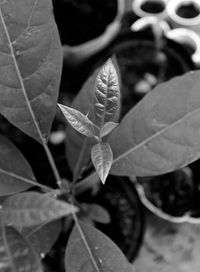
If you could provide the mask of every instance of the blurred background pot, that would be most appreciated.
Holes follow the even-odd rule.
[[[189,29],[183,28],[177,28],[167,32],[166,35],[168,38],[180,43],[181,44],[186,48],[191,55],[192,60],[194,63],[195,67],[199,68],[200,66],[200,36],[195,32]]]
[[[64,62],[65,65],[77,65],[81,63],[104,48],[110,42],[114,39],[120,30],[121,26],[121,20],[124,14],[124,0],[115,0],[107,1],[93,0],[89,1],[85,0],[81,1],[63,0],[54,0],[53,2],[55,19],[57,24],[62,44],[63,44]]]
[[[53,0],[54,13],[60,36],[63,47],[63,69],[60,89],[61,91],[76,94],[84,82],[88,77],[91,71],[91,67],[92,63],[91,58],[106,48],[116,37],[120,31],[121,27],[121,21],[124,14],[124,0],[113,0],[109,1],[95,0],[85,0],[81,1],[75,0]]]
[[[166,0],[133,0],[132,5],[133,12],[139,17],[151,16],[155,16],[160,19],[166,19],[168,15],[167,16],[166,7]]]
[[[158,83],[166,81],[178,75],[184,74],[184,73],[193,69],[194,67],[189,54],[181,44],[162,36],[159,42],[156,37],[151,33],[144,31],[132,32],[134,31],[127,31],[120,34],[117,38],[99,59],[106,58],[111,55],[115,54],[121,74],[121,79],[122,85],[121,89],[122,97],[122,116],[138,102],[141,98],[155,87]]]
[[[169,25],[166,21],[162,20],[159,20],[157,17],[153,16],[146,16],[148,17],[143,17],[135,21],[131,26],[131,30],[134,31],[140,31],[145,30],[145,29],[154,27],[156,25],[162,30],[164,34],[168,34],[166,33],[170,31],[170,29],[171,29]]]
[[[138,178],[136,182],[136,188],[140,196],[142,202],[146,208],[159,217],[174,223],[183,223],[185,222],[195,224],[200,224],[200,197],[199,168],[199,160],[183,168],[164,175],[153,177]]]
[[[167,5],[167,12],[169,17],[169,21],[174,28],[177,27],[184,27],[192,29],[198,32],[200,31],[200,1],[198,0],[170,0]]]

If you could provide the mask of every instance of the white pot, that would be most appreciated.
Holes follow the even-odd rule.
[[[167,32],[167,35],[166,33],[167,38],[171,39],[177,42],[178,42],[184,46],[185,45],[191,48],[191,51],[193,51],[193,53],[191,56],[192,60],[194,63],[196,67],[200,67],[200,36],[192,30],[184,28],[177,28]]]
[[[173,27],[183,27],[194,28],[194,27],[199,25],[200,28],[200,0],[170,0],[167,5],[167,12],[169,17],[170,23],[171,23]],[[187,8],[187,5],[189,9],[189,5],[192,5],[197,10],[197,14],[192,17],[187,18],[187,17],[180,16],[179,12],[180,8]]]
[[[165,0],[133,0],[132,5],[133,12],[138,16],[141,17],[149,16],[153,16],[157,17],[161,19],[166,19],[167,15],[166,6],[167,1]],[[150,9],[149,11],[143,7],[148,4],[151,4],[159,7],[161,4],[163,7],[160,11],[156,12],[152,12]]]

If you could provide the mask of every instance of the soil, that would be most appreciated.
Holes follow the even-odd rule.
[[[83,43],[87,41],[95,38],[104,32],[105,29],[108,24],[111,23],[116,15],[117,9],[117,0],[86,0],[82,1],[74,0],[53,0],[55,18],[59,31],[62,44],[77,45]]]

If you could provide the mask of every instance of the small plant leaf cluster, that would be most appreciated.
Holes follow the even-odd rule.
[[[59,106],[67,120],[74,129],[80,133],[88,137],[94,137],[98,143],[93,145],[91,149],[91,159],[96,170],[103,184],[104,183],[109,173],[113,160],[113,154],[109,144],[105,142],[102,142],[102,138],[106,136],[119,124],[114,121],[118,114],[120,107],[120,93],[118,80],[116,70],[110,58],[102,68],[97,76],[95,84],[94,96],[94,100],[93,102],[94,106],[92,110],[94,122],[89,119],[88,116],[83,114],[79,111],[75,109],[59,104]]]

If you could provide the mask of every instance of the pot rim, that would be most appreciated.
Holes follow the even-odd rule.
[[[200,224],[200,218],[191,217],[189,212],[187,212],[182,216],[173,216],[163,211],[154,205],[146,196],[145,191],[143,187],[139,182],[134,179],[135,187],[140,197],[141,201],[146,208],[154,214],[159,217],[170,222],[175,223],[185,223],[196,224]]]
[[[166,34],[167,38],[168,38],[181,43],[185,43],[192,47],[192,48],[194,51],[194,52],[191,57],[195,65],[199,66],[200,64],[200,36],[195,32],[189,29],[183,28],[178,28],[170,30]]]
[[[164,20],[159,20],[158,17],[154,16],[148,16],[140,18],[134,22],[131,26],[131,30],[134,31],[140,31],[145,29],[146,27],[151,26],[157,24],[159,24],[160,27],[165,34],[171,30],[171,29],[168,23]]]
[[[167,17],[167,13],[166,8],[167,4],[167,0],[162,0],[158,1],[154,0],[133,0],[132,5],[132,9],[134,13],[140,17],[152,16],[152,15],[160,19],[166,19]],[[144,11],[141,7],[146,1],[148,3],[153,2],[158,2],[159,4],[162,3],[164,4],[164,8],[163,11],[156,13],[152,13]]]
[[[186,1],[180,0],[171,0],[167,3],[166,10],[167,12],[169,17],[175,22],[184,26],[192,26],[196,25],[200,23],[200,4],[199,0],[184,0]],[[179,8],[184,5],[182,4],[195,4],[199,9],[199,14],[196,16],[192,18],[184,18],[178,15],[177,12],[178,8]]]
[[[111,23],[107,25],[107,26],[104,32],[99,36],[98,37],[88,41],[79,45],[73,46],[67,45],[63,45],[63,56],[64,64],[67,66],[76,66],[82,63],[86,60],[93,56],[95,54],[102,50],[111,42],[112,42],[119,32],[121,28],[121,22],[125,12],[125,0],[116,0],[117,2],[117,12],[115,17]]]

